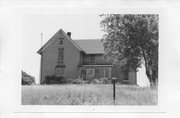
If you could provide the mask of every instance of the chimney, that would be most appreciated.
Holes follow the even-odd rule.
[[[70,38],[71,36],[71,32],[67,32],[67,34]]]

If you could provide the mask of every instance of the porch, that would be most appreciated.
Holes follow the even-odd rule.
[[[103,78],[111,78],[112,76],[112,69],[114,65],[81,65],[79,68],[79,74],[80,78],[82,78],[84,80],[90,80],[96,78],[96,79]]]

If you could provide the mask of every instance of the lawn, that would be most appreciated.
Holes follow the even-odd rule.
[[[91,84],[86,84],[88,85],[81,84],[83,85],[40,85],[26,86],[22,86],[22,105],[113,105],[113,103],[112,92],[113,88],[111,84],[99,84],[101,85],[95,84],[97,85]],[[115,105],[157,105],[158,98],[157,89],[152,89],[148,88],[129,85],[116,85],[116,101]]]

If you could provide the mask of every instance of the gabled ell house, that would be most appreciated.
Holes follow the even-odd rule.
[[[40,73],[40,84],[43,84],[45,80],[46,76],[50,76],[52,75],[65,77],[63,78],[70,80],[80,78],[84,80],[103,78],[109,78],[116,77],[118,82],[129,84],[135,84],[137,83],[136,78],[136,71],[132,70],[128,72],[121,71],[121,64],[117,65],[114,65],[112,61],[106,61],[103,56],[104,52],[104,49],[103,44],[100,39],[92,39],[76,40],[72,40],[70,31],[66,33],[61,29],[53,35],[51,39],[50,39],[40,48],[38,52],[41,56]]]

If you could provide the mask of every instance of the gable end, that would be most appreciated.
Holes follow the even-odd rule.
[[[80,51],[83,51],[81,47],[68,36],[61,28],[60,30],[55,33],[42,47],[36,52],[41,55],[42,52],[56,39],[54,38],[57,34],[58,36],[58,33],[60,33],[68,40]]]

